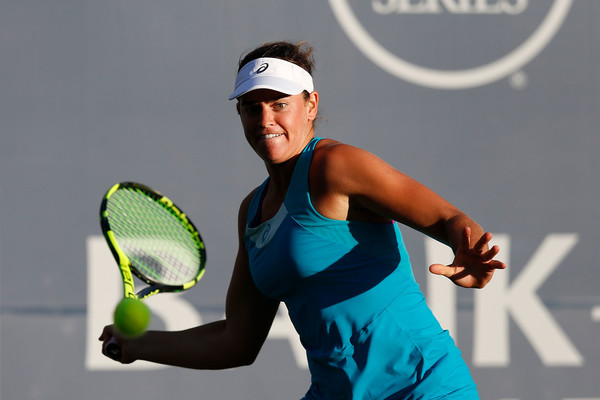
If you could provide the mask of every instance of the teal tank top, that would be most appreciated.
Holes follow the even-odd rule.
[[[467,367],[447,331],[443,330],[429,309],[413,275],[408,255],[397,224],[333,220],[320,215],[311,204],[308,180],[313,151],[319,138],[314,138],[297,160],[285,199],[275,217],[257,225],[261,203],[269,181],[265,180],[255,193],[249,207],[244,241],[249,257],[251,273],[256,286],[265,296],[285,302],[292,322],[307,353],[312,383],[305,400],[422,399],[479,399]]]

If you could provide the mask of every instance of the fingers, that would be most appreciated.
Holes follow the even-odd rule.
[[[482,254],[482,259],[485,261],[490,261],[495,258],[499,251],[500,250],[498,246],[494,246],[486,252]]]
[[[111,344],[114,348],[115,344],[120,350],[120,347],[117,341],[117,337],[116,337],[113,325],[105,326],[98,340],[102,342],[102,354],[116,361],[121,361],[117,358],[115,356],[107,351],[107,347]]]
[[[99,338],[97,339],[100,341],[107,341],[115,335],[114,325],[108,325],[104,327],[102,332]]]
[[[499,247],[495,245],[492,248],[488,249],[490,242],[492,238],[492,234],[486,231],[478,240],[473,246],[473,251],[480,256],[482,261],[485,262],[491,261],[500,251]]]
[[[495,245],[490,249],[486,251],[486,247],[491,239],[492,235],[489,233],[485,233],[475,246],[474,250],[479,256],[481,263],[486,266],[488,270],[499,269],[506,269],[506,264],[502,262],[494,259],[499,253],[500,249],[499,246]]]
[[[471,229],[470,227],[466,227],[461,231],[459,242],[457,247],[454,251],[455,255],[458,254],[466,254],[468,253],[470,249],[471,235]]]
[[[505,269],[506,265],[502,262],[493,259],[499,254],[500,250],[499,246],[495,245],[486,251],[488,245],[492,238],[492,234],[486,231],[478,241],[474,247],[475,251],[480,254],[482,262],[490,264],[492,269]]]
[[[490,266],[494,269],[506,269],[507,267],[505,263],[497,260],[491,260],[489,263]]]
[[[485,232],[474,245],[473,249],[481,254],[483,254],[488,249],[488,245],[492,238],[492,234],[488,232]]]
[[[442,264],[433,264],[429,267],[429,271],[433,274],[443,276],[449,278],[455,275],[456,273],[456,267],[446,265]]]
[[[112,338],[112,326],[110,325],[104,327],[102,332],[99,338],[97,339],[100,341],[105,341],[110,339],[111,336]]]
[[[459,247],[463,249],[467,249],[470,248],[471,238],[471,228],[467,226],[463,229],[462,234],[461,242]]]

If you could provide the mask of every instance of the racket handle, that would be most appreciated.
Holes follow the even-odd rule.
[[[116,361],[120,361],[121,357],[121,347],[117,342],[113,336],[107,343],[105,347],[105,354],[110,358]]]

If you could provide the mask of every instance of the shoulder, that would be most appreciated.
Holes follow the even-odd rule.
[[[246,222],[249,208],[251,201],[259,187],[257,187],[250,192],[242,201],[239,208],[238,213],[238,229],[241,236],[245,229]]]
[[[346,185],[366,178],[372,174],[389,168],[389,165],[381,159],[368,151],[361,148],[330,139],[323,139],[318,143],[313,155],[313,161],[311,167],[311,174],[322,177],[327,185]]]
[[[333,139],[324,138],[319,141],[315,147],[314,153],[323,156],[333,156],[342,154],[349,151],[357,150],[361,150],[361,149],[341,142]]]
[[[244,198],[241,202],[239,209],[239,213],[240,217],[245,217],[247,214],[251,203],[256,193],[260,188],[260,186],[259,186],[255,188],[248,194]]]
[[[360,149],[338,141],[330,139],[324,139],[319,142],[315,148],[311,165],[311,168],[316,170],[321,174],[329,174],[338,175],[337,171],[344,171],[345,167],[349,165],[354,153],[363,151]]]
[[[337,141],[330,139],[322,139],[317,145],[314,152],[313,159],[318,163],[322,162],[329,166],[335,166],[337,165],[346,166],[353,164],[364,162],[370,162],[378,159],[375,155],[364,149]]]

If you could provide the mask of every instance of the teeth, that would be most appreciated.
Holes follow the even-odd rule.
[[[264,138],[267,139],[274,138],[282,135],[280,134],[267,134],[269,135],[265,135]]]

